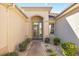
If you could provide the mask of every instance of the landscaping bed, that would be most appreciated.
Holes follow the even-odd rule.
[[[45,43],[43,43],[45,47],[46,53],[47,51],[47,56],[63,56],[62,52],[61,51],[61,46],[55,46],[54,44],[50,44],[49,42],[49,44]]]
[[[69,42],[61,42],[61,39],[57,37],[53,38],[52,41],[51,39],[52,43],[48,42],[51,40],[49,39],[49,41],[44,43],[46,48],[47,54],[49,56],[78,56],[78,47],[75,43]]]

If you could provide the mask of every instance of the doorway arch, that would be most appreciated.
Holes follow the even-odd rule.
[[[39,16],[34,16],[31,18],[32,22],[32,37],[35,39],[43,39],[43,17]]]

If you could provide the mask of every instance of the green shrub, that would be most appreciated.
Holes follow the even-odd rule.
[[[2,56],[18,56],[18,53],[16,52],[9,52],[11,53],[7,53]]]
[[[26,40],[27,44],[28,42],[29,44],[32,39],[31,38],[27,38]]]
[[[74,43],[68,42],[66,42],[61,45],[64,55],[71,56],[75,56],[77,53],[77,47]]]
[[[50,34],[54,34],[54,30],[51,30]]]
[[[19,44],[19,50],[20,52],[25,51],[27,47],[27,43],[25,42],[23,42]]]
[[[51,49],[47,49],[47,53],[48,52],[50,53],[54,51]]]
[[[50,38],[46,37],[48,38],[45,38],[45,43],[50,43]]]
[[[55,54],[54,52],[49,55],[50,56],[56,56],[56,52]]]
[[[53,43],[54,41],[54,45],[59,45],[61,43],[59,38],[54,38]]]
[[[19,44],[19,50],[20,52],[25,51],[27,47],[31,40],[32,39],[28,38],[26,40]]]
[[[48,47],[48,45],[45,45],[45,47]]]
[[[53,49],[47,49],[47,52],[50,53],[49,56],[56,56],[55,50],[54,52]]]

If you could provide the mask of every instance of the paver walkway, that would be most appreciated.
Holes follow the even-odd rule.
[[[31,49],[30,47],[28,54],[27,52],[27,56],[45,56],[46,54],[45,48],[42,46],[42,42],[38,40],[34,40],[31,45]]]
[[[60,46],[55,46],[52,44],[47,44],[43,42],[42,42],[39,40],[32,40],[31,44],[28,46],[31,48],[27,49],[25,49],[27,50],[18,54],[21,56],[48,56],[50,55],[46,52],[47,50],[48,49],[53,49],[57,54],[57,56],[63,56],[63,54],[61,52]],[[48,45],[48,47],[44,46],[47,45]]]

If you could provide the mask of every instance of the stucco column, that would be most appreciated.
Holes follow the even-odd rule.
[[[47,20],[44,20],[43,23],[43,38],[49,37],[49,24]]]
[[[32,36],[32,23],[30,18],[29,17],[27,24],[27,37],[31,38]]]

